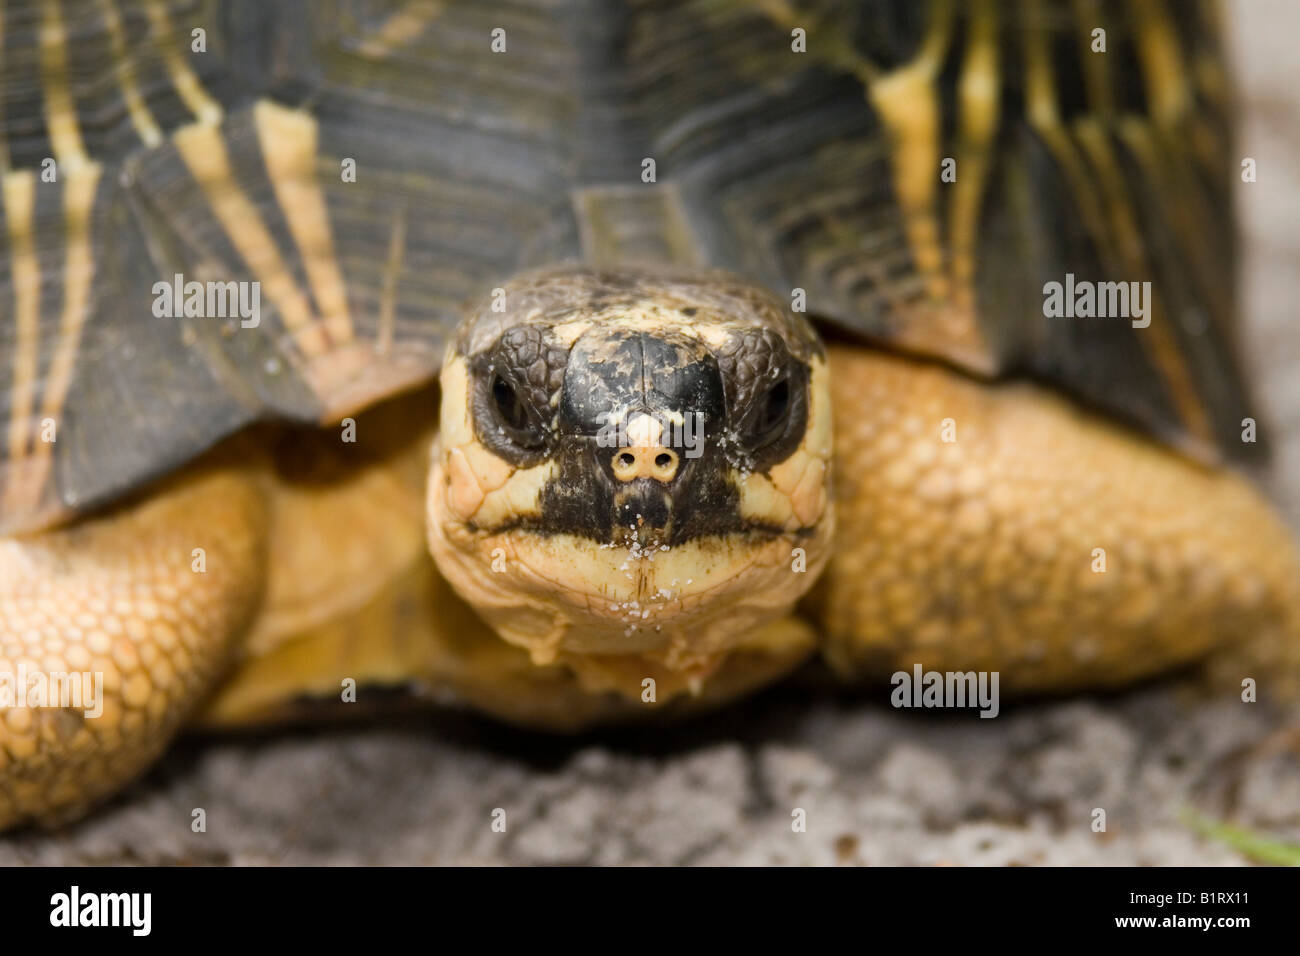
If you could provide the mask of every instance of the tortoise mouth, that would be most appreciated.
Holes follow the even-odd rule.
[[[668,548],[673,540],[675,507],[672,494],[649,479],[638,479],[634,485],[616,492],[613,501],[613,522],[616,532],[614,543],[624,548],[645,551]]]
[[[536,532],[525,528],[476,533],[448,516],[430,501],[429,547],[439,569],[455,589],[506,641],[528,648],[540,664],[563,654],[646,654],[676,647],[678,655],[701,661],[726,651],[738,637],[788,609],[809,588],[828,552],[829,527],[803,533],[746,531],[696,538],[682,545],[646,544],[630,530],[625,541],[599,542],[579,535]],[[791,573],[790,554],[801,547],[814,556],[808,573]]]

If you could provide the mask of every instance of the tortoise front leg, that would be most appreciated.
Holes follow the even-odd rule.
[[[929,671],[999,671],[1002,690],[1035,691],[1118,684],[1195,660],[1216,649],[1250,647],[1254,660],[1233,665],[1234,681],[1254,676],[1265,694],[1300,675],[1300,565],[1289,533],[1270,506],[1241,478],[1194,462],[1029,384],[985,385],[944,368],[858,348],[831,349],[838,527],[836,549],[822,585],[828,660],[843,674],[876,678],[920,664]]]
[[[258,602],[265,570],[266,516],[260,479],[243,467],[198,466],[134,502],[67,527],[32,536],[0,539],[0,829],[29,822],[53,825],[81,814],[90,804],[116,791],[158,757],[181,723],[213,686]]]

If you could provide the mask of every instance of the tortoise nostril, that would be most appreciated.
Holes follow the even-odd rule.
[[[672,481],[677,473],[679,461],[677,454],[671,450],[659,446],[655,447],[635,447],[621,451],[615,454],[611,462],[614,477],[621,482],[627,482],[642,478],[649,478],[665,483]]]
[[[653,460],[654,470],[650,476],[662,482],[668,482],[674,479],[677,473],[678,465],[678,456],[674,451],[664,449],[660,451]]]

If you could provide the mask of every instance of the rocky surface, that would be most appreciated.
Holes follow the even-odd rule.
[[[1300,762],[1275,730],[1283,721],[1261,704],[1206,700],[1188,686],[1163,684],[1118,696],[1010,706],[996,720],[892,710],[882,694],[840,698],[786,686],[693,724],[570,739],[514,732],[469,716],[411,719],[402,724],[184,744],[149,779],[79,826],[61,834],[23,833],[0,843],[0,863],[87,862],[297,864],[395,863],[885,864],[1240,864],[1236,851],[1198,836],[1182,817],[1186,810],[1241,821],[1300,842]],[[206,833],[191,832],[193,809],[206,810]],[[1104,834],[1090,826],[1097,808],[1107,812]],[[494,811],[504,811],[504,833],[493,830]]]

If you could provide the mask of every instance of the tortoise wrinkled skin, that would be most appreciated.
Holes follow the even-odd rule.
[[[673,676],[657,693],[701,685],[739,642],[803,595],[826,561],[833,525],[829,504],[831,428],[825,352],[808,325],[764,292],[724,274],[595,271],[575,267],[519,277],[503,287],[504,312],[486,305],[469,316],[443,362],[441,425],[429,481],[430,550],[449,581],[505,639],[527,649],[538,665],[562,661],[594,688],[617,687],[623,674],[657,663]],[[626,471],[640,454],[647,468]],[[509,416],[528,423],[508,430]]]
[[[0,693],[20,674],[87,676],[94,707],[0,699],[0,828],[74,820],[151,764],[183,727],[253,726],[406,700],[471,707],[520,726],[569,731],[615,721],[677,718],[724,704],[815,661],[874,693],[898,670],[991,671],[1009,695],[1114,686],[1202,660],[1235,693],[1247,676],[1278,697],[1300,677],[1300,565],[1289,531],[1238,469],[1260,464],[1265,442],[1243,439],[1243,420],[1260,420],[1236,360],[1230,87],[1213,3],[1074,4],[1068,0],[536,1],[322,0],[311,7],[257,0],[7,0],[0,116]],[[1149,320],[1046,317],[1043,286],[1070,276],[1084,282],[1150,281]],[[1094,54],[1094,14],[1105,23],[1110,52]],[[214,303],[261,302],[257,314],[215,310]]]

